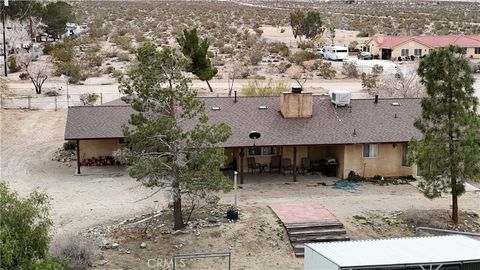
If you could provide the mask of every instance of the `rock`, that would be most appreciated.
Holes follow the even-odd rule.
[[[143,249],[147,247],[146,243],[144,242],[143,241],[140,245],[140,249],[141,248]]]
[[[214,223],[218,223],[218,220],[216,218],[210,217],[209,219],[208,217],[208,222],[214,224]]]
[[[474,217],[478,218],[479,216],[480,215],[476,212],[472,210],[468,210],[467,209],[466,214],[472,217]]]
[[[95,263],[95,265],[102,266],[106,265],[108,262],[107,260],[103,259],[98,261]]]
[[[112,243],[111,248],[114,249],[118,248],[119,246],[119,244],[117,243]]]

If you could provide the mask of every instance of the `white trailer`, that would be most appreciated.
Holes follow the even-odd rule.
[[[324,58],[328,60],[340,61],[347,60],[348,58],[348,49],[347,47],[339,46],[328,46],[324,47]]]
[[[304,261],[304,270],[359,270],[363,269],[376,270],[419,270],[423,269],[448,270],[473,270],[480,269],[480,241],[465,236],[457,235],[451,235],[449,236],[423,237],[358,241],[319,243],[311,243],[305,245]]]

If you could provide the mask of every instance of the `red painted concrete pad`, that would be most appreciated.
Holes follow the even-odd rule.
[[[284,224],[293,223],[323,222],[330,221],[339,221],[330,211],[319,204],[313,203],[306,203],[304,204],[280,204],[270,205],[270,207]]]

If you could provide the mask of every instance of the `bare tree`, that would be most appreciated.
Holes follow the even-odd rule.
[[[378,90],[378,94],[384,97],[418,98],[425,96],[425,90],[421,83],[420,84],[420,79],[417,73],[418,64],[413,63],[411,64],[407,64],[397,67],[397,72],[395,75],[391,75],[383,77],[379,84]]]
[[[296,81],[303,90],[303,86],[310,77],[311,79],[311,75],[309,76],[304,72],[304,68],[300,66],[293,66],[287,70],[288,77]]]
[[[227,72],[228,86],[228,96],[231,96],[233,91],[233,87],[236,75],[237,75],[237,66],[235,62],[228,70]]]
[[[36,61],[36,59],[31,55],[29,54],[19,55],[21,65],[27,74],[34,86],[36,94],[41,94],[42,89],[43,85],[48,78],[51,67],[51,62],[50,58],[40,61],[41,60]]]

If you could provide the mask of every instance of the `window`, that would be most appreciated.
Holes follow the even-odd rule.
[[[276,148],[274,147],[251,147],[248,152],[249,156],[264,155],[268,156],[275,155],[276,155]]]
[[[431,48],[429,49],[429,53],[431,53],[435,50],[432,48]]]
[[[475,55],[476,54],[480,54],[480,47],[476,47],[474,50]]]
[[[401,152],[402,158],[402,163],[401,165],[406,167],[410,167],[411,166],[409,162],[408,161],[408,143],[404,143],[403,145],[402,143],[402,154]]]
[[[405,56],[403,57],[408,56],[409,56],[409,49],[401,49],[401,56]]]
[[[417,56],[422,56],[422,49],[414,49],[414,55]]]
[[[373,158],[377,157],[378,153],[378,144],[364,144],[363,147],[363,157],[366,158]]]

